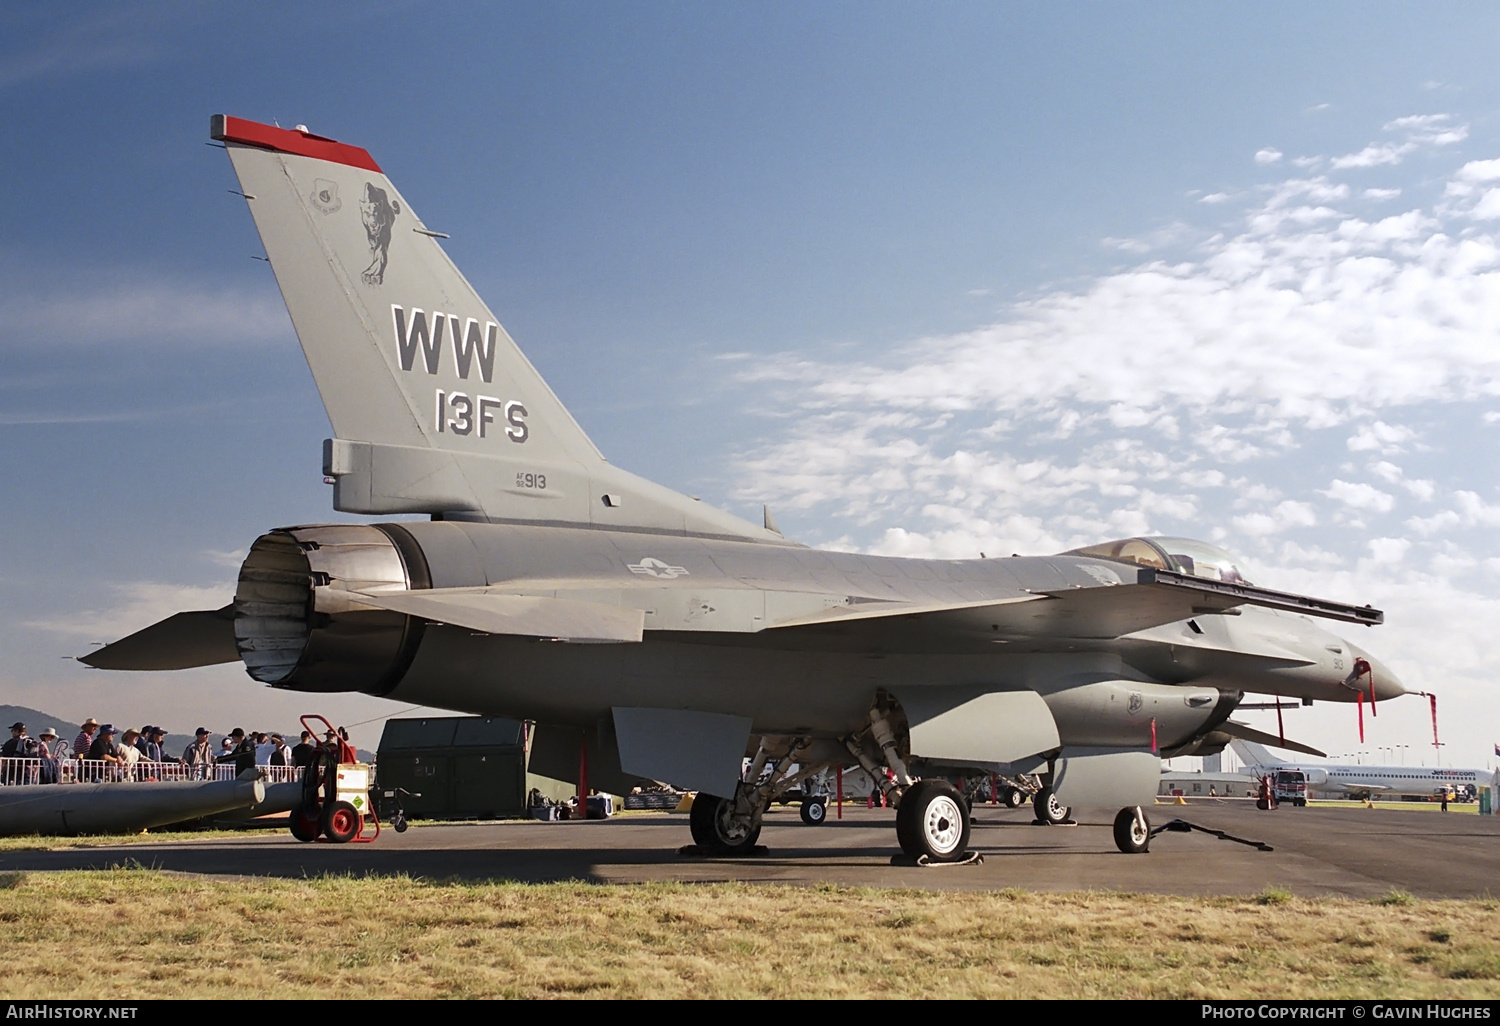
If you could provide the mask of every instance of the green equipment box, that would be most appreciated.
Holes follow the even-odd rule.
[[[447,819],[517,818],[526,816],[526,750],[523,724],[511,719],[471,717],[388,719],[380,743],[376,765],[376,787],[383,791],[399,787],[422,797],[401,797],[408,818]]]

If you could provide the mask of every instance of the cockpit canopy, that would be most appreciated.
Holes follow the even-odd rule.
[[[1223,549],[1200,541],[1171,537],[1137,537],[1103,543],[1068,551],[1073,555],[1083,555],[1122,561],[1237,584],[1251,584],[1240,571],[1240,561]]]

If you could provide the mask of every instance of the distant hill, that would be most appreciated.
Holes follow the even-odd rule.
[[[0,728],[6,728],[0,739],[8,739],[10,724],[19,721],[27,725],[29,735],[34,737],[47,727],[55,728],[60,738],[71,744],[80,729],[80,722],[27,707],[0,704]],[[163,745],[167,754],[173,757],[180,757],[182,753],[194,740],[194,734],[170,732],[170,728]],[[300,725],[282,733],[291,745],[297,744],[301,729]],[[121,732],[132,727],[139,729],[144,723],[110,721]],[[216,752],[225,734],[221,733],[213,733],[210,738]],[[356,749],[361,760],[373,761],[374,753]]]

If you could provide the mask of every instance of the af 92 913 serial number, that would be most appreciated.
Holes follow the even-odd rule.
[[[526,472],[517,472],[515,476],[515,486],[519,489],[545,490],[547,486],[547,479],[545,474]]]

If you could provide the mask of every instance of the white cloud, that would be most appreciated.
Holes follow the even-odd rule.
[[[1346,482],[1340,479],[1335,479],[1328,488],[1320,493],[1353,508],[1387,512],[1394,506],[1394,497],[1367,484]]]
[[[1361,424],[1356,433],[1347,440],[1347,448],[1352,451],[1375,451],[1384,454],[1401,453],[1403,444],[1412,440],[1416,435],[1411,429],[1401,425],[1389,425],[1380,420],[1370,424]]]
[[[143,345],[191,343],[195,345],[256,344],[294,338],[285,305],[272,284],[255,290],[190,281],[162,281],[138,272],[101,273],[102,282],[56,284],[39,274],[16,274],[8,288],[0,294],[0,317],[14,334],[30,333],[61,345],[100,346],[123,342]],[[4,263],[14,266],[19,258],[10,253]],[[65,322],[69,329],[63,333],[56,328]]]
[[[1281,151],[1268,147],[1260,150],[1255,153],[1254,157],[1256,164],[1267,165],[1274,164],[1280,161],[1284,155]]]
[[[1500,178],[1500,158],[1471,161],[1463,165],[1454,176],[1460,181],[1473,183],[1493,181]]]
[[[1433,500],[1436,494],[1436,487],[1435,482],[1429,479],[1414,479],[1401,482],[1402,487],[1420,501],[1429,502]]]
[[[1462,519],[1458,513],[1450,509],[1425,518],[1411,518],[1406,521],[1406,526],[1411,530],[1423,536],[1430,536],[1444,531],[1461,523]]]
[[[1471,216],[1477,220],[1492,220],[1500,217],[1500,188],[1493,188],[1485,191],[1480,199],[1475,205],[1471,212]]]
[[[1476,493],[1466,490],[1458,490],[1453,494],[1459,513],[1466,524],[1493,527],[1500,526],[1500,506],[1488,504]]]
[[[1367,544],[1372,560],[1377,563],[1387,564],[1398,563],[1404,558],[1412,544],[1409,540],[1402,538],[1381,537],[1370,540]]]
[[[1269,512],[1258,512],[1235,517],[1232,522],[1235,528],[1243,534],[1253,537],[1258,537],[1282,532],[1290,528],[1314,526],[1317,522],[1316,511],[1307,503],[1287,500],[1280,503]]]
[[[1399,197],[1403,191],[1398,188],[1368,188],[1364,190],[1362,195],[1366,198],[1381,201],[1389,200]]]
[[[1336,170],[1398,164],[1410,153],[1415,151],[1418,147],[1413,143],[1396,144],[1387,143],[1383,144],[1371,144],[1357,152],[1333,158],[1329,165]]]

